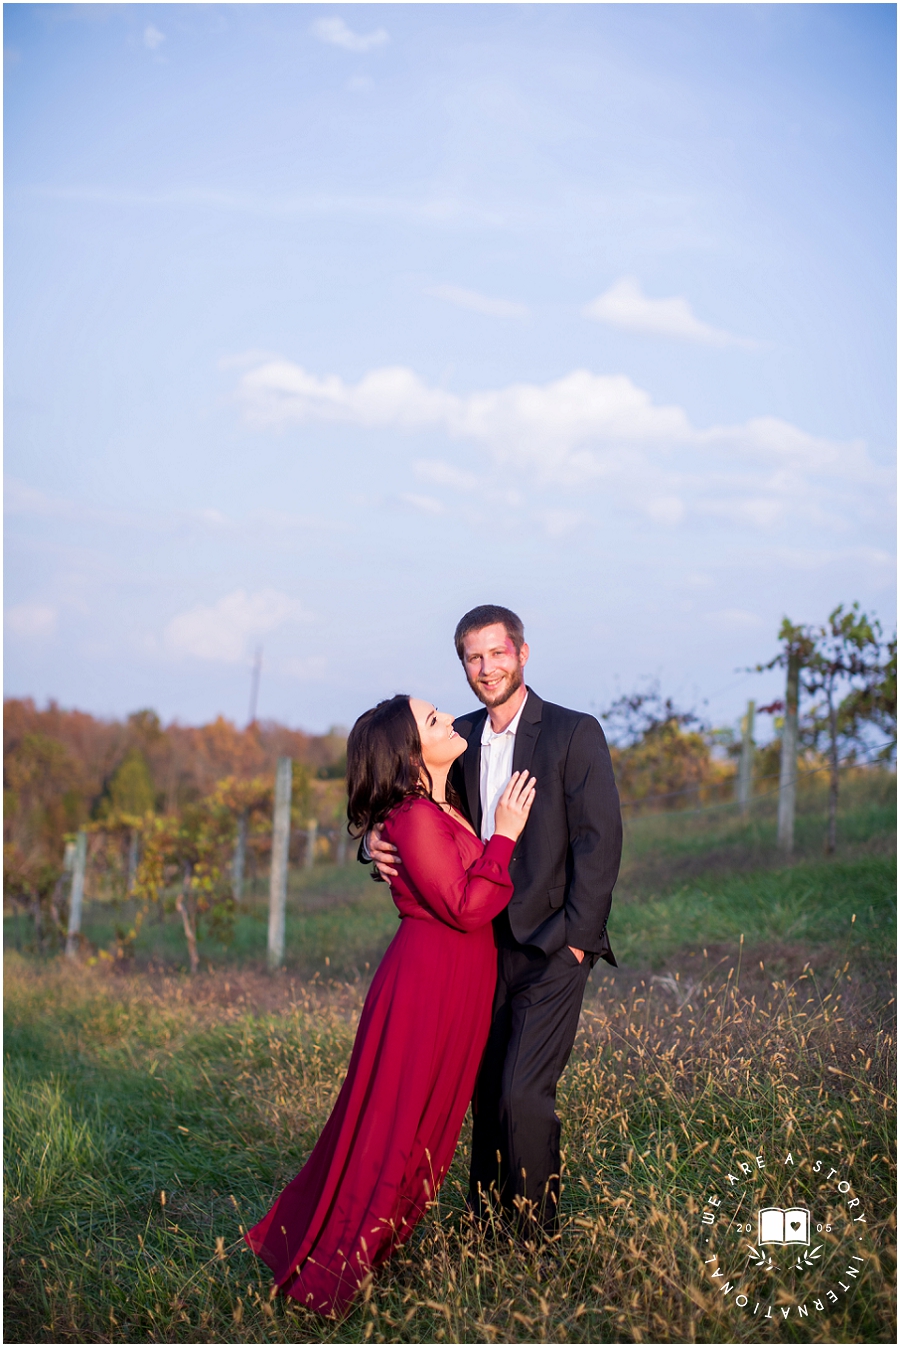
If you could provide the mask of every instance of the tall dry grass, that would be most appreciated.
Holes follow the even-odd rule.
[[[466,1135],[442,1192],[404,1250],[376,1276],[344,1323],[328,1323],[271,1296],[266,1269],[244,1248],[240,1230],[256,1220],[306,1157],[338,1090],[365,990],[361,984],[324,986],[231,971],[184,978],[34,964],[13,956],[7,963],[7,1342],[627,1342],[894,1341],[894,1161],[892,1005],[868,1004],[848,966],[822,982],[807,966],[790,979],[770,978],[760,960],[700,960],[687,979],[594,979],[559,1100],[566,1144],[561,1231],[552,1247],[527,1247],[474,1229],[465,1212]],[[815,1222],[831,1226],[813,1270],[757,1270],[749,1236],[734,1229],[751,1208],[714,1210],[716,1225],[703,1224],[703,1208],[742,1161],[755,1170],[751,1206],[806,1200]],[[837,1178],[803,1173],[818,1157],[850,1184],[867,1224],[853,1226]],[[861,1274],[820,1311],[813,1308],[814,1290],[833,1286],[854,1252]],[[740,1271],[752,1298],[742,1310],[713,1274],[717,1266]]]

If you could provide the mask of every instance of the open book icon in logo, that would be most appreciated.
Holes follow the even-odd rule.
[[[758,1210],[758,1244],[797,1244],[810,1245],[810,1213],[808,1209],[796,1208],[784,1209],[772,1207]]]

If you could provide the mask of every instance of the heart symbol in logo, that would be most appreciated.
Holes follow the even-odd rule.
[[[791,1224],[791,1230],[799,1230],[800,1226],[800,1221],[793,1221],[789,1224]]]

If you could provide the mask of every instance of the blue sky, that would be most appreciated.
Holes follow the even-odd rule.
[[[314,730],[351,721],[377,698],[404,689],[461,711],[471,702],[451,645],[456,619],[477,602],[501,602],[521,612],[532,649],[530,681],[545,698],[594,711],[649,677],[720,724],[735,722],[748,696],[777,696],[778,680],[739,672],[775,652],[779,620],[820,622],[837,603],[858,600],[893,631],[896,380],[895,8],[890,5],[5,5],[6,691],[113,715],[152,705],[167,719],[246,718],[254,651],[264,648],[259,713]]]

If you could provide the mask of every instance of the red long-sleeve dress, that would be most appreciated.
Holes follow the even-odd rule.
[[[245,1239],[268,1265],[281,1292],[323,1314],[344,1314],[366,1275],[381,1264],[408,1236],[443,1180],[455,1150],[487,1038],[496,974],[496,953],[490,921],[506,906],[513,892],[508,870],[513,841],[494,835],[486,845],[429,800],[415,797],[398,806],[385,823],[384,837],[398,848],[400,858],[390,891],[401,916],[400,926],[377,971],[365,1002],[346,1077],[332,1113],[307,1163]]]

